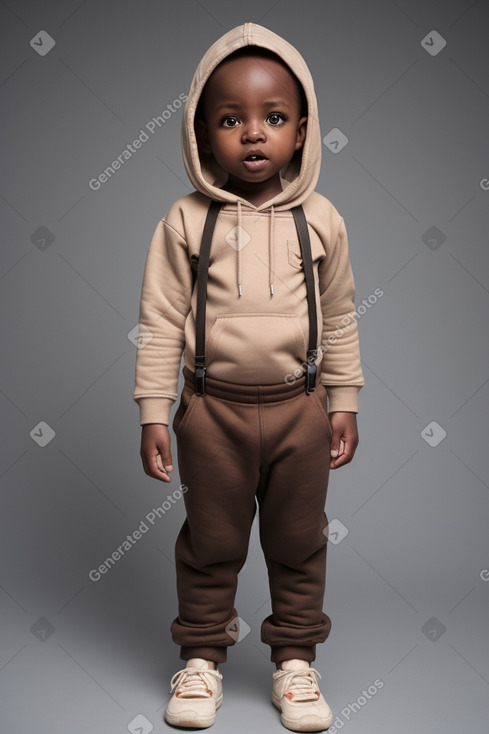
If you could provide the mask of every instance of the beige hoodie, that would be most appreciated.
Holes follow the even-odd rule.
[[[194,371],[196,290],[193,286],[193,273],[198,259],[204,222],[211,199],[225,202],[215,225],[210,257],[206,313],[206,365],[208,377],[244,384],[268,384],[294,380],[303,370],[307,349],[309,328],[306,289],[299,243],[291,208],[301,203],[308,222],[316,288],[320,380],[327,388],[330,411],[358,411],[358,393],[364,382],[360,357],[355,305],[355,287],[349,257],[348,239],[344,221],[332,203],[314,190],[320,173],[321,138],[313,80],[303,58],[294,47],[273,32],[255,23],[246,23],[226,33],[208,49],[195,71],[182,119],[182,144],[185,169],[196,191],[177,200],[156,226],[146,260],[140,303],[138,348],[136,359],[134,399],[140,407],[140,423],[170,423],[170,408],[178,397],[178,381],[183,352],[185,366]],[[308,104],[308,122],[305,143],[281,172],[282,192],[258,206],[221,189],[228,176],[211,155],[199,155],[194,127],[194,115],[203,86],[218,63],[236,49],[249,44],[263,46],[280,55],[302,83]]]

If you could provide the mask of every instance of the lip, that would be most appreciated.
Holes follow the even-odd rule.
[[[253,161],[243,160],[242,162],[245,167],[250,171],[258,171],[263,169],[268,163],[268,159],[264,158],[259,160]]]
[[[250,171],[258,171],[263,169],[267,164],[268,160],[264,154],[260,149],[252,149],[246,153],[246,155],[242,161],[245,167]],[[250,161],[245,159],[252,155],[259,156],[262,160]]]
[[[258,156],[262,158],[266,158],[265,154],[259,149],[252,149],[248,151],[247,151],[246,155],[245,155],[243,160],[252,155]]]

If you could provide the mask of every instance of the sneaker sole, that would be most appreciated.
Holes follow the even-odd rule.
[[[174,726],[198,728],[206,728],[214,724],[216,720],[216,714],[210,717],[204,718],[197,714],[193,715],[189,715],[184,713],[180,714],[170,714],[165,710],[164,718],[167,723]],[[223,702],[223,693],[220,696],[216,698],[216,711],[220,708]]]
[[[329,728],[331,726],[333,719],[332,715],[326,719],[321,719],[317,717],[303,717],[303,719],[298,721],[289,719],[284,715],[279,699],[273,695],[272,700],[273,705],[281,712],[281,723],[287,728],[294,731],[322,731]]]

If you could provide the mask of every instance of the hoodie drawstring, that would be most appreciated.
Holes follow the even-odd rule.
[[[271,210],[268,242],[269,254],[269,283],[270,295],[274,296],[275,241],[275,211],[272,204],[269,210]],[[237,277],[238,297],[242,296],[242,260],[243,238],[242,213],[242,208],[241,201],[237,200],[237,219],[238,241]]]
[[[237,277],[238,283],[238,296],[240,297],[242,294],[242,287],[241,285],[242,275],[242,216],[241,201],[237,200],[237,205],[238,227],[238,273]]]
[[[270,293],[272,297],[274,294],[274,284],[273,280],[274,268],[274,208],[271,204],[270,226],[269,233],[269,277]]]

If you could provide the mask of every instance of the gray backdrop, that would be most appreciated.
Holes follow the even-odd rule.
[[[169,485],[145,476],[139,457],[140,430],[137,406],[133,401],[136,325],[145,257],[155,226],[175,199],[192,191],[181,159],[179,95],[187,92],[196,65],[209,45],[233,26],[249,21],[263,24],[293,43],[305,57],[315,80],[324,142],[319,192],[331,199],[346,221],[356,282],[361,351],[366,384],[360,394],[359,445],[353,463],[331,473],[326,509],[331,526],[324,609],[332,618],[331,637],[318,648],[314,666],[322,673],[321,688],[335,715],[336,732],[485,732],[489,713],[489,638],[487,630],[489,584],[487,418],[489,408],[487,317],[489,301],[488,242],[489,160],[488,1],[249,0],[243,5],[220,1],[1,2],[4,164],[0,206],[4,225],[0,289],[3,328],[0,599],[2,626],[0,657],[1,731],[6,734],[57,732],[108,734],[170,730],[162,719],[171,675],[184,665],[168,629],[177,612],[173,548],[184,514],[177,468]],[[242,630],[223,670],[225,696],[214,731],[282,731],[279,715],[270,702],[273,665],[259,635],[261,621],[272,610],[255,518],[247,562],[240,575],[236,602]],[[94,185],[95,179],[146,130],[147,136],[107,182]],[[98,580],[91,574],[130,535],[130,549]],[[168,508],[149,524],[157,507]]]

